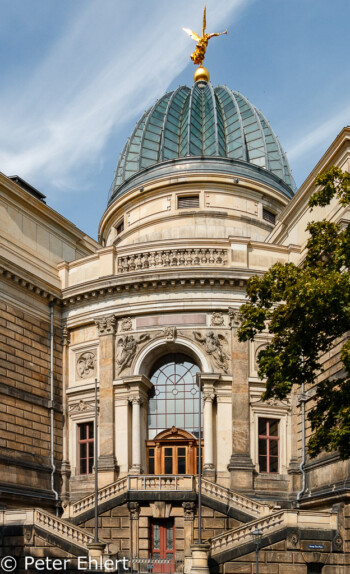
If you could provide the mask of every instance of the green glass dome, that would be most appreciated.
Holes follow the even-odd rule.
[[[110,193],[109,203],[129,188],[136,175],[154,166],[160,167],[163,162],[171,162],[185,158],[200,158],[203,167],[203,159],[225,158],[231,160],[231,173],[236,172],[234,164],[242,170],[245,164],[257,167],[262,179],[261,168],[273,174],[275,180],[280,182],[281,191],[290,198],[294,194],[295,188],[290,168],[285,154],[275,134],[263,114],[242,95],[224,86],[213,88],[210,82],[199,81],[191,88],[183,86],[172,92],[166,94],[144,113],[127,142],[119,160]]]

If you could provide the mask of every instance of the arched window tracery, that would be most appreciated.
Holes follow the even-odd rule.
[[[193,360],[183,353],[171,353],[163,356],[156,362],[150,374],[150,379],[155,389],[155,396],[149,400],[148,429],[148,439],[152,439],[162,431],[174,427],[188,431],[198,437],[198,426],[199,422],[198,409],[199,390],[196,381],[196,375],[200,370]]]

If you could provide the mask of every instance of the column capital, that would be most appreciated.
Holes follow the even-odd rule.
[[[193,521],[194,519],[195,503],[193,502],[184,502],[183,501],[182,506],[184,509],[184,520],[187,521]]]
[[[142,397],[138,396],[133,396],[131,395],[128,400],[131,404],[140,405],[140,406],[144,403],[144,399]]]
[[[114,335],[116,331],[116,325],[117,323],[116,318],[114,314],[110,315],[107,315],[93,319],[97,327],[99,336],[110,335]]]
[[[206,402],[211,402],[211,404],[214,400],[216,395],[215,392],[205,392],[204,390],[202,397],[203,395],[203,401]]]
[[[128,502],[127,505],[130,515],[130,519],[133,520],[138,520],[139,518],[140,508],[140,504],[137,502]]]

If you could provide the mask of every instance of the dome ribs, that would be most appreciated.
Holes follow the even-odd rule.
[[[232,162],[243,162],[268,171],[281,182],[282,187],[286,186],[285,194],[290,197],[294,194],[295,186],[286,155],[270,125],[262,113],[239,92],[234,92],[225,86],[213,87],[210,82],[198,81],[191,87],[181,86],[159,99],[140,119],[126,144],[120,157],[109,196],[109,204],[143,172],[150,174],[150,170],[156,169],[165,170],[165,162],[171,162],[190,157],[200,159],[201,170],[205,168],[205,159],[226,159],[231,171],[236,172]],[[178,170],[173,166],[169,171]]]
[[[167,105],[172,93],[166,93],[161,99],[157,101],[148,114],[142,136],[139,160],[139,170],[140,170],[156,163],[160,160],[161,141],[164,113],[167,107]]]
[[[190,89],[185,86],[181,86],[176,90],[173,93],[168,103],[164,118],[162,133],[160,161],[178,158],[181,154],[181,128],[184,109],[190,93]],[[176,111],[181,119],[178,122],[176,115]]]
[[[215,90],[222,112],[224,127],[224,135],[225,139],[227,156],[236,159],[240,159],[244,161],[248,161],[248,156],[244,133],[243,125],[239,110],[239,108],[233,92],[225,87],[219,86]]]

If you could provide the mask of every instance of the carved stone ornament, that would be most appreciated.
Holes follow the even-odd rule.
[[[138,502],[128,502],[127,504],[129,512],[130,512],[130,519],[135,520],[137,520],[139,517],[140,510],[140,506]]]
[[[126,317],[122,319],[121,318],[120,325],[121,331],[128,331],[132,330],[133,324],[132,326],[132,321],[130,317]]]
[[[30,545],[33,544],[34,538],[34,530],[33,526],[25,525],[23,527],[24,540],[26,545]]]
[[[70,341],[70,332],[68,329],[67,324],[63,325],[61,332],[61,343],[64,347],[65,346],[69,345]]]
[[[195,503],[193,502],[184,502],[183,501],[182,506],[184,509],[184,520],[187,521],[193,521],[194,519]]]
[[[106,316],[95,319],[95,323],[98,329],[98,332],[99,336],[111,334],[114,334],[115,332],[116,323],[116,319],[114,315],[108,315],[110,316]]]
[[[214,312],[211,317],[211,326],[222,326],[224,323],[224,316],[222,312]]]
[[[95,402],[89,402],[81,400],[80,401],[78,401],[80,402],[70,406],[69,411],[70,413],[75,412],[81,412],[94,411]]]
[[[215,398],[215,393],[203,393],[203,401],[206,402],[213,402]]]
[[[242,322],[242,317],[241,313],[237,309],[230,307],[229,306],[228,311],[229,319],[231,328],[239,328]]]
[[[84,352],[77,357],[76,369],[77,373],[80,378],[87,378],[92,377],[96,375],[96,357],[95,353],[91,352]]]
[[[129,368],[136,354],[137,348],[139,344],[151,338],[149,334],[143,334],[138,336],[131,335],[127,335],[119,338],[117,342],[116,355],[116,368],[118,376],[125,368]]]
[[[173,341],[176,339],[177,333],[176,327],[168,326],[164,328],[162,334],[167,340]]]
[[[206,353],[212,357],[215,366],[220,370],[223,370],[226,374],[228,371],[229,361],[229,357],[227,353],[223,350],[223,345],[227,343],[227,339],[221,334],[216,335],[212,330],[203,335],[199,331],[194,331],[193,334],[195,339],[203,346]]]

